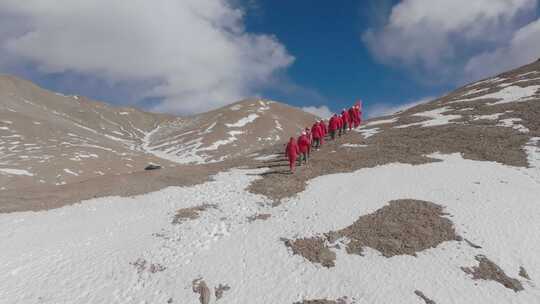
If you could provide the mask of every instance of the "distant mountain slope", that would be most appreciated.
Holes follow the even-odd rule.
[[[161,124],[146,136],[145,150],[157,156],[179,163],[202,163],[222,160],[233,157],[246,155],[274,145],[281,142],[286,142],[289,136],[298,134],[303,127],[310,126],[316,118],[312,115],[295,108],[277,102],[257,99],[252,99],[239,102],[226,107],[196,116],[167,121]]]
[[[284,140],[286,135],[297,133],[300,128],[311,123],[315,117],[297,109],[275,102],[259,100],[249,100],[203,114],[190,117],[182,117],[144,112],[130,107],[115,107],[79,96],[66,96],[45,90],[28,81],[9,76],[0,76],[0,190],[12,189],[35,185],[62,185],[103,175],[120,174],[142,170],[149,163],[159,163],[163,166],[175,166],[179,164],[214,162],[237,156],[246,155],[260,149]]]

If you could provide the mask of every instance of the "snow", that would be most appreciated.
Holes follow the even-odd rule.
[[[0,169],[0,173],[4,173],[10,175],[29,176],[34,176],[33,174],[26,170],[20,169],[0,168]]]
[[[279,131],[283,131],[283,130],[282,126],[278,120],[274,120],[276,125],[276,129],[281,130]]]
[[[254,121],[260,116],[256,114],[249,114],[248,116],[241,119],[235,123],[231,124],[225,124],[227,127],[232,128],[238,128],[243,127],[248,124]]]
[[[500,120],[497,126],[508,127],[515,129],[522,133],[528,133],[530,130],[521,124],[517,123],[523,120],[519,118],[507,118],[509,119],[504,119]]]
[[[371,126],[383,124],[388,124],[397,122],[398,118],[391,118],[393,119],[379,120],[373,121],[366,124],[366,126]]]
[[[438,303],[539,303],[540,288],[518,276],[519,267],[523,266],[534,280],[540,276],[540,260],[537,256],[540,242],[540,214],[538,169],[519,169],[494,163],[465,160],[455,155],[431,155],[443,161],[422,165],[392,164],[346,173],[322,176],[310,181],[305,191],[274,208],[268,206],[271,202],[263,197],[249,193],[244,189],[256,178],[255,170],[235,170],[218,174],[213,181],[190,187],[172,187],[156,192],[130,198],[108,197],[45,212],[27,212],[0,215],[0,242],[10,245],[0,250],[0,292],[5,303],[164,303],[171,297],[174,303],[196,304],[200,302],[190,287],[193,279],[202,278],[212,287],[227,283],[231,288],[218,303],[292,303],[304,299],[349,297],[358,299],[357,303],[422,303],[413,292],[418,289]],[[362,215],[374,212],[392,200],[402,198],[427,200],[444,206],[458,233],[483,248],[475,249],[460,242],[447,242],[413,256],[384,257],[374,250],[366,249],[363,256],[347,254],[343,249],[337,250],[336,266],[328,269],[311,263],[289,251],[279,238],[306,237],[345,227]],[[491,281],[474,281],[460,269],[478,264],[473,257],[482,253],[495,262],[510,276],[521,280],[526,290],[517,293]],[[217,208],[203,212],[201,218],[178,225],[170,224],[175,210],[204,203],[216,204]],[[163,271],[153,273],[130,264],[143,259],[150,264],[165,266]],[[250,223],[245,217],[264,212],[273,215],[269,220]]]
[[[494,114],[484,115],[480,115],[474,116],[473,120],[498,120],[500,116],[504,115],[506,113],[496,113]]]
[[[76,176],[80,175],[77,173],[72,171],[72,170],[66,168],[62,170],[67,173],[72,175]]]
[[[208,125],[208,127],[203,133],[205,134],[210,133],[215,126],[216,126],[217,122],[212,123],[209,127]]]
[[[482,98],[489,98],[500,99],[497,102],[487,103],[487,105],[495,105],[513,102],[520,102],[527,101],[540,89],[540,85],[536,85],[532,86],[526,87],[525,88],[518,86],[510,86],[505,88],[499,92],[483,96]]]
[[[9,128],[7,127],[0,127],[0,130],[9,130]]]
[[[275,159],[279,157],[281,155],[276,154],[272,154],[270,155],[266,155],[255,157],[254,160],[263,161],[265,161]]]
[[[117,114],[122,115],[128,115],[131,113],[127,112],[120,112]]]
[[[229,138],[221,140],[219,140],[215,142],[211,145],[207,147],[201,148],[200,151],[208,151],[217,150],[220,146],[225,145],[227,145],[237,140],[237,135],[240,135],[244,133],[243,131],[229,131],[228,134],[229,134]]]
[[[448,107],[444,107],[428,111],[412,114],[415,116],[426,117],[431,118],[430,120],[404,125],[397,126],[394,128],[406,128],[412,126],[430,127],[437,126],[445,125],[451,123],[452,120],[458,119],[462,117],[461,115],[454,115],[456,114],[448,115],[442,115],[446,112],[454,110]]]
[[[235,111],[237,111],[241,109],[242,107],[242,105],[241,104],[237,104],[237,105],[232,106],[231,105],[230,110]]]
[[[382,131],[378,128],[374,128],[368,129],[363,128],[366,126],[363,126],[363,127],[359,129],[355,129],[354,131],[361,133],[362,136],[366,139],[370,137],[375,135],[376,134],[381,132]]]
[[[530,140],[524,148],[528,156],[528,162],[530,167],[535,169],[540,170],[540,137],[534,137],[530,139]]]
[[[363,147],[367,147],[367,145],[357,144],[346,143],[341,145],[344,147],[354,148]]]
[[[476,97],[454,101],[451,103],[466,102],[484,99],[495,99],[498,101],[487,103],[487,105],[496,105],[514,102],[523,102],[531,100],[531,97],[535,95],[538,90],[540,89],[540,85],[536,85],[525,87],[518,86],[514,85],[510,85],[503,88],[497,92]]]

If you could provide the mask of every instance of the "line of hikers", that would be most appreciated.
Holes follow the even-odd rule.
[[[297,140],[292,136],[286,146],[285,153],[288,159],[291,173],[295,172],[296,162],[298,159],[298,166],[302,166],[302,162],[307,164],[309,157],[312,148],[318,151],[324,143],[324,140],[327,135],[334,141],[338,135],[340,137],[347,132],[347,129],[351,130],[360,126],[362,119],[361,101],[360,101],[348,109],[343,109],[341,115],[335,114],[328,120],[328,125],[324,120],[316,121],[311,128],[305,128]]]

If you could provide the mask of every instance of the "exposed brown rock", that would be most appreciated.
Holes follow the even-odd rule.
[[[524,289],[520,281],[516,279],[507,276],[501,268],[493,262],[486,257],[482,255],[478,255],[474,258],[479,262],[479,266],[467,267],[462,267],[462,270],[468,274],[472,275],[473,280],[489,280],[497,282],[501,284],[505,287],[513,290],[516,292],[520,291]]]
[[[208,304],[210,303],[211,295],[210,291],[205,281],[200,278],[199,279],[195,279],[192,283],[193,292],[199,294],[199,300],[201,304]]]
[[[158,263],[150,263],[144,259],[143,258],[139,258],[135,262],[129,263],[133,266],[134,266],[139,274],[145,271],[152,273],[162,272],[162,271],[166,270],[166,267]]]
[[[292,249],[293,254],[302,256],[313,263],[318,263],[325,267],[329,268],[335,266],[334,262],[336,258],[336,254],[327,247],[325,238],[319,237],[314,237],[312,238],[307,238],[292,240],[285,240],[285,245]]]
[[[213,204],[203,204],[201,205],[192,207],[184,208],[177,210],[172,222],[174,224],[180,224],[188,220],[192,220],[197,219],[200,215],[200,213],[210,208],[217,208],[217,205]]]
[[[473,243],[467,239],[464,239],[467,244],[472,247],[476,249],[481,249],[482,247],[478,245]]]
[[[338,304],[338,302],[332,300],[320,299],[318,300],[304,300],[300,302],[296,302],[293,304]]]
[[[345,297],[335,300],[320,299],[310,300],[304,300],[300,302],[295,302],[292,304],[346,304],[347,302],[347,297]]]
[[[445,217],[441,206],[429,202],[414,200],[396,200],[372,214],[362,216],[351,225],[341,230],[325,233],[323,236],[293,240],[286,240],[285,244],[292,249],[294,254],[299,254],[311,262],[320,264],[326,267],[333,267],[336,255],[327,244],[336,242],[340,238],[347,238],[346,251],[350,254],[362,254],[363,247],[369,247],[379,251],[384,257],[391,257],[397,255],[413,255],[426,249],[433,248],[446,241],[462,240],[456,233],[451,221]]]
[[[219,284],[219,286],[215,288],[215,294],[216,300],[218,300],[222,298],[224,294],[225,291],[227,291],[231,289],[230,286],[222,284]]]
[[[530,280],[530,278],[527,272],[523,266],[520,266],[520,268],[519,275],[524,278],[528,280]]]
[[[362,216],[350,226],[336,233],[342,237],[346,237],[350,240],[346,248],[349,253],[361,254],[364,247],[370,247],[379,251],[386,257],[398,255],[416,255],[416,253],[430,248],[434,248],[443,242],[458,239],[451,221],[444,217],[441,206],[429,202],[414,200],[396,200],[372,214]]]
[[[423,294],[424,293],[418,290],[415,290],[414,293],[419,297],[427,304],[436,304],[436,302],[427,297]]]
[[[247,218],[249,222],[253,222],[257,220],[266,220],[270,218],[271,216],[271,214],[256,214],[252,216],[250,216]]]

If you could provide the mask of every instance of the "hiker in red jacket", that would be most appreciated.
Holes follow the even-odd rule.
[[[291,137],[286,147],[285,153],[289,161],[289,165],[291,173],[294,173],[296,164],[297,157],[299,153],[299,148],[296,141],[293,136]]]
[[[311,134],[311,129],[308,127],[306,127],[304,131],[305,132],[307,137],[309,141],[309,144],[307,154],[308,158],[310,157],[311,149],[313,141],[312,132]]]
[[[325,124],[324,121],[325,120],[320,120],[318,124],[319,124],[320,129],[321,133],[320,144],[321,147],[324,143],[324,139],[327,133],[327,129]]]
[[[298,145],[300,154],[299,165],[301,165],[303,160],[307,165],[308,159],[308,152],[310,148],[310,142],[306,132],[304,130],[298,139]]]
[[[312,147],[318,150],[320,149],[321,143],[322,132],[321,127],[319,124],[319,122],[315,122],[312,127],[311,130],[311,132],[313,140]]]
[[[356,109],[357,114],[356,112],[358,123],[358,127],[361,124],[362,120],[362,101],[360,100],[358,100],[356,104],[355,103]]]
[[[357,122],[357,117],[355,107],[356,106],[352,106],[348,111],[350,119],[349,130],[352,130],[352,128],[356,128],[357,126],[358,120]]]
[[[345,109],[343,109],[341,114],[342,122],[343,120],[342,129],[342,133],[345,134],[346,134],[347,127],[350,125],[350,118],[347,110]]]
[[[343,120],[340,115],[336,115],[337,126],[338,132],[338,136],[340,137],[342,136]]]
[[[323,137],[327,135],[328,133],[328,128],[324,120],[322,118],[320,121],[321,128],[322,126],[323,133]]]
[[[336,132],[338,128],[338,125],[337,116],[335,113],[330,119],[328,129],[332,140],[335,140]]]

